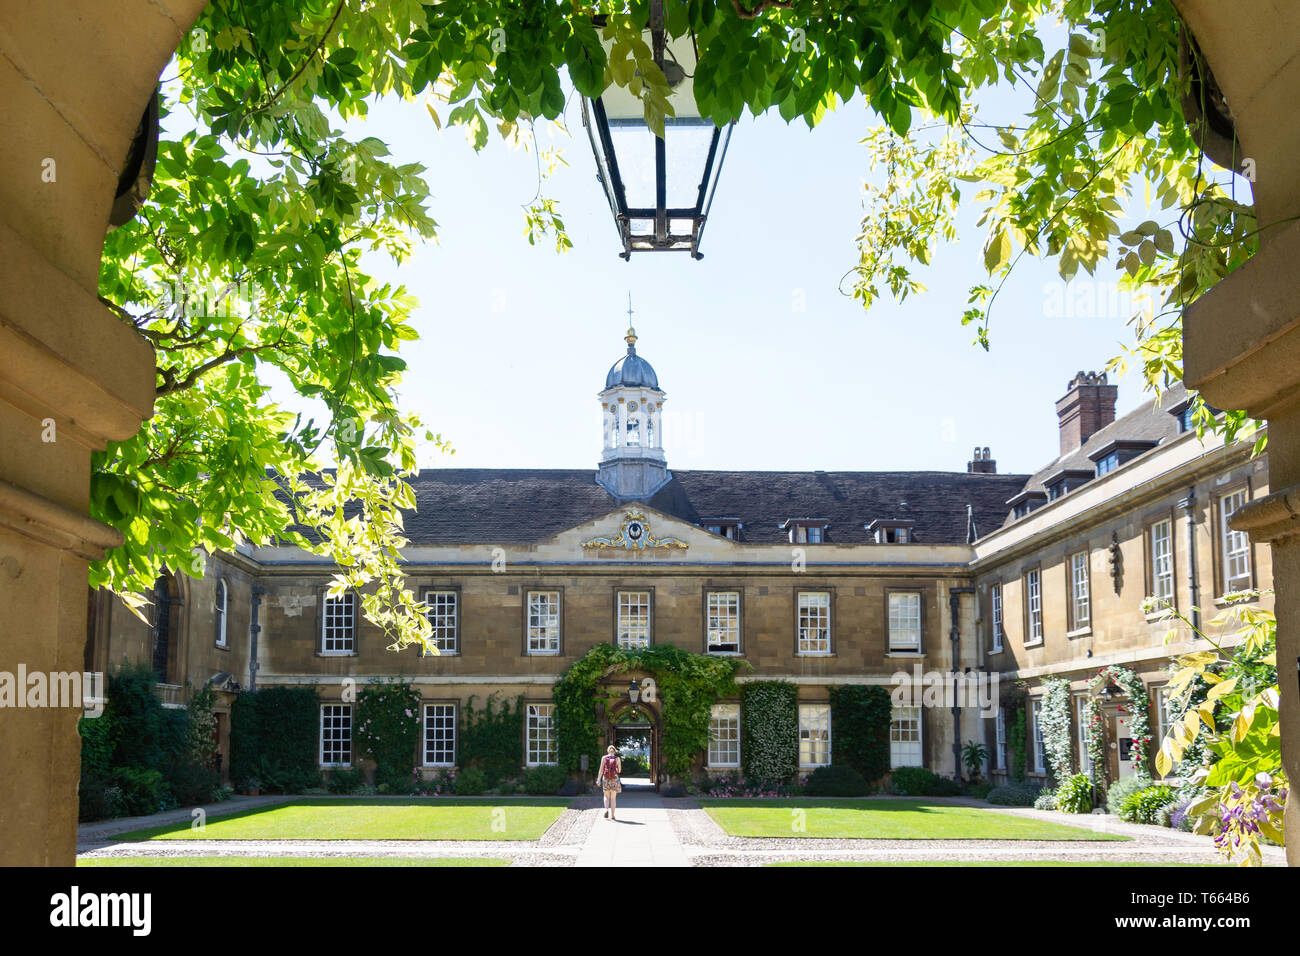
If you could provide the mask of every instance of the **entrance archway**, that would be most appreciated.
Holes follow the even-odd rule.
[[[629,705],[611,719],[606,743],[616,747],[622,760],[622,782],[625,789],[654,789],[658,786],[656,770],[659,751],[658,728],[645,713],[644,709]]]

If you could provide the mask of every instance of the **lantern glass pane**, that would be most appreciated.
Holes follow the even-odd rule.
[[[666,203],[667,208],[696,208],[700,198],[700,185],[715,129],[712,123],[697,123],[676,122],[666,125],[666,170],[667,174]]]
[[[654,208],[656,196],[655,158],[655,137],[640,119],[617,125],[611,120],[610,135],[619,172],[624,186],[626,203],[629,208]]]

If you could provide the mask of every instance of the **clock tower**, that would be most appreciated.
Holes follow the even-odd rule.
[[[670,479],[662,446],[662,407],[665,394],[659,387],[656,373],[649,363],[636,352],[637,335],[631,326],[626,332],[627,352],[608,372],[604,389],[598,395],[602,406],[603,450],[596,481],[618,499],[637,499],[649,497]]]

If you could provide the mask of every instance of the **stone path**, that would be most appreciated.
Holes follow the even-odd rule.
[[[616,819],[606,819],[600,806],[583,811],[593,816],[595,821],[575,861],[576,866],[629,866],[634,867],[655,866],[682,867],[691,865],[670,821],[670,812],[658,794],[652,791],[626,791],[617,798]]]
[[[978,806],[988,812],[1022,816],[1130,837],[1132,841],[888,840],[788,838],[743,838],[728,836],[692,798],[666,799],[648,791],[626,791],[619,797],[616,821],[604,818],[600,796],[579,796],[538,841],[412,841],[408,840],[302,841],[264,840],[115,842],[114,837],[130,830],[192,819],[190,809],[143,817],[81,826],[79,852],[82,857],[233,856],[287,856],[484,857],[507,858],[516,866],[760,866],[769,862],[809,860],[920,861],[1042,861],[1222,864],[1208,838],[1161,827],[1127,824],[1110,815],[1068,815],[1031,809],[991,807],[961,800],[943,801]],[[207,808],[211,817],[295,799],[288,797],[243,797]],[[1285,866],[1284,850],[1265,847],[1264,865]]]

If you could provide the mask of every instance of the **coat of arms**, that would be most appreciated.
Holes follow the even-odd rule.
[[[687,549],[688,543],[672,537],[658,538],[651,533],[648,522],[644,514],[635,510],[626,512],[617,535],[612,537],[598,536],[582,543],[584,549],[620,548],[626,550],[667,549]]]

